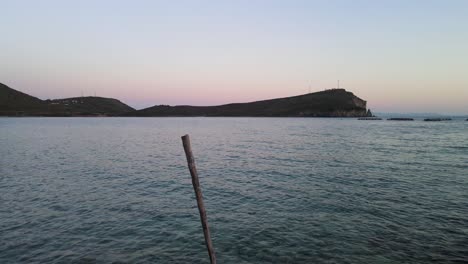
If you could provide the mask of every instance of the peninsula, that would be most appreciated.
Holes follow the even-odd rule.
[[[352,93],[342,89],[331,89],[329,90],[290,97],[258,101],[246,103],[236,103],[214,106],[193,106],[183,105],[179,106],[159,105],[131,112],[125,114],[125,116],[155,117],[172,116],[215,116],[238,117],[363,117],[368,116],[366,105],[366,101],[359,98]]]
[[[236,103],[214,106],[196,106],[182,105],[178,106],[158,105],[140,110],[136,110],[116,99],[97,97],[79,97],[49,100],[43,100],[18,91],[0,83],[0,116],[116,116],[139,117],[173,117],[196,116],[253,117],[365,117],[373,115],[366,109],[366,101],[343,89],[333,89],[296,96],[245,103]]]

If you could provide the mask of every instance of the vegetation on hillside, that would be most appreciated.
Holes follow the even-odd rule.
[[[79,97],[62,99],[48,100],[43,100],[18,91],[0,83],[0,115],[7,116],[102,116],[113,116],[122,114],[128,112],[135,111],[135,109],[123,103],[116,99],[97,97]]]
[[[127,113],[126,116],[253,116],[276,117],[354,117],[367,116],[366,102],[353,94],[342,89],[334,89],[324,91],[291,97],[259,101],[247,103],[238,103],[215,106],[177,106],[159,105],[137,111]]]

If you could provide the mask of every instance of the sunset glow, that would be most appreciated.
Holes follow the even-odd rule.
[[[43,99],[91,95],[116,98],[137,108],[161,104],[213,105],[297,95],[335,87],[337,79],[341,80],[342,86],[367,101],[370,108],[378,112],[432,112],[466,114],[468,110],[468,30],[468,1],[76,1],[7,1],[2,4],[0,81],[13,88]]]

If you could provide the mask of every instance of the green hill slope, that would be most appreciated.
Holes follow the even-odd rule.
[[[97,97],[79,97],[62,99],[48,100],[42,100],[24,93],[20,92],[0,83],[0,115],[7,116],[96,116],[100,115],[113,116],[117,115],[136,110],[116,99]]]
[[[12,115],[28,113],[35,113],[47,111],[47,103],[37,98],[13,89],[1,83],[0,84],[0,115]]]
[[[47,101],[51,107],[61,107],[62,111],[71,115],[117,115],[129,112],[136,110],[116,99],[111,98],[95,97],[75,97],[73,98],[58,99]]]

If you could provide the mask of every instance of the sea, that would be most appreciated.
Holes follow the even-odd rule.
[[[443,122],[361,121],[351,118],[113,118],[0,118],[0,263],[209,263],[197,206],[181,138],[185,133],[190,135],[213,243],[219,263],[468,263],[468,122],[463,119]]]

